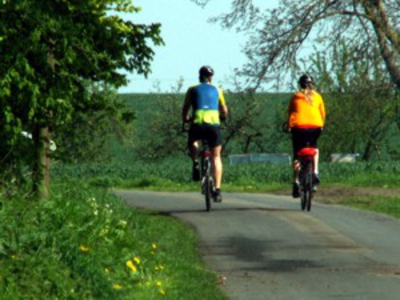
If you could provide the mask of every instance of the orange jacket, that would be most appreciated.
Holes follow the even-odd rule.
[[[288,118],[289,128],[319,128],[324,126],[326,114],[325,109],[324,102],[322,96],[318,93],[312,90],[311,103],[308,101],[303,93],[299,91],[294,94],[289,104],[288,111]]]

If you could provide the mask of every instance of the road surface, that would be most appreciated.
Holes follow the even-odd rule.
[[[308,213],[301,211],[299,202],[289,197],[260,194],[225,193],[223,203],[214,203],[211,212],[205,212],[204,200],[199,193],[175,193],[128,191],[120,190],[115,192],[131,206],[156,210],[180,219],[194,227],[200,239],[200,250],[207,265],[227,280],[221,287],[232,300],[400,300],[400,221],[380,214],[369,213],[334,205],[313,204],[312,211]]]

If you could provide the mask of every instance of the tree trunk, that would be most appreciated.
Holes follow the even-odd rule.
[[[50,178],[50,164],[49,149],[50,135],[48,127],[42,127],[36,124],[33,134],[35,157],[33,169],[33,191],[34,195],[40,199],[47,198],[49,194]]]
[[[395,83],[398,89],[400,89],[400,65],[399,63],[400,55],[399,51],[400,47],[400,35],[397,29],[391,26],[387,15],[383,5],[380,1],[365,1],[363,5],[367,14],[370,19],[376,33],[381,54],[391,77],[393,82]]]

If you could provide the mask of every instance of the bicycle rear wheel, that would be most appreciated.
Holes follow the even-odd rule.
[[[212,194],[213,190],[212,185],[212,180],[211,176],[207,175],[205,177],[204,188],[205,200],[206,206],[206,210],[209,211],[211,210]]]
[[[303,169],[300,169],[300,173],[299,175],[300,181],[300,185],[299,189],[300,193],[300,199],[301,209],[304,211],[306,208],[306,179],[306,175]]]
[[[309,211],[311,210],[311,206],[313,194],[313,176],[312,171],[308,170],[306,174],[305,193],[305,208]]]

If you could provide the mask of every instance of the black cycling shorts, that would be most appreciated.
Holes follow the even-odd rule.
[[[297,154],[302,148],[307,147],[318,148],[317,143],[319,137],[320,137],[322,130],[321,128],[292,128],[291,131],[292,135],[293,153],[293,159],[297,159],[298,158],[298,154]]]
[[[196,141],[200,140],[205,141],[206,141],[211,148],[213,148],[221,145],[222,143],[220,126],[218,125],[204,124],[192,124],[189,130],[188,139],[188,143],[189,147]]]

